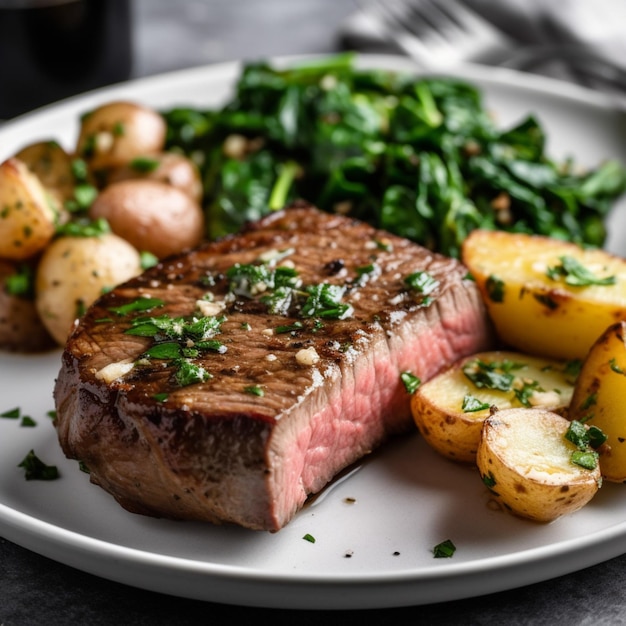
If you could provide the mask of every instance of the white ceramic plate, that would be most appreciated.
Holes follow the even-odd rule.
[[[58,370],[59,351],[42,356],[0,355],[0,413],[16,406],[39,422],[35,428],[20,427],[18,420],[0,419],[0,534],[15,543],[79,569],[126,584],[185,597],[243,605],[311,609],[376,608],[424,604],[486,594],[532,583],[581,569],[626,552],[626,495],[622,486],[607,484],[585,509],[545,526],[517,519],[490,506],[489,497],[475,471],[452,464],[437,456],[416,436],[393,442],[329,487],[280,532],[269,534],[234,528],[151,519],[127,513],[61,453],[47,412],[53,408],[52,385]],[[456,74],[479,85],[504,126],[535,111],[549,133],[548,153],[557,158],[573,156],[580,165],[594,166],[608,156],[626,161],[626,118],[603,98],[568,85],[503,70],[468,67]],[[214,106],[227,96],[240,67],[235,63],[146,79],[88,94],[42,110],[0,127],[0,160],[5,158],[31,140],[53,138],[70,147],[76,135],[79,115],[99,102],[120,98],[136,99],[158,107],[181,105]],[[31,448],[45,462],[59,466],[62,479],[52,482],[26,481],[18,464]],[[610,250],[623,253],[626,239],[626,205],[622,202],[611,217]],[[386,57],[370,57],[360,62],[372,66],[416,70],[408,61]],[[452,559],[433,559],[432,548],[444,539],[451,539],[458,548]],[[306,534],[316,538],[314,543],[303,538]]]

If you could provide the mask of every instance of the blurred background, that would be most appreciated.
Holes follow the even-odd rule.
[[[7,119],[43,104],[102,85],[184,68],[224,61],[306,53],[326,53],[349,49],[366,52],[389,52],[411,55],[425,66],[434,67],[468,61],[506,66],[568,80],[621,97],[626,85],[626,0],[561,0],[558,4],[541,0],[294,0],[71,0],[0,0],[0,119]],[[475,13],[468,22],[465,10],[469,8]]]

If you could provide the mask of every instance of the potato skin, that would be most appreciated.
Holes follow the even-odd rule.
[[[39,253],[51,240],[55,232],[55,223],[56,215],[53,201],[39,180],[24,163],[15,158],[9,158],[0,165],[0,257],[13,260],[29,259]]]
[[[569,428],[570,421],[555,413],[540,409],[517,409],[500,410],[485,420],[481,440],[477,454],[477,465],[484,483],[488,486],[493,496],[515,515],[535,521],[546,523],[579,510],[591,500],[598,490],[601,480],[599,464],[593,469],[586,469],[574,464],[570,459],[577,447],[563,437]]]
[[[464,240],[461,257],[480,289],[498,335],[503,342],[514,349],[555,358],[584,359],[591,345],[608,326],[626,317],[626,260],[597,249],[584,249],[574,244],[541,236],[495,231],[475,230]],[[562,257],[571,257],[598,277],[615,276],[615,285],[571,286],[562,279],[548,277],[548,269],[560,266]]]
[[[108,178],[108,184],[130,179],[146,179],[160,181],[181,189],[200,205],[203,197],[203,187],[200,172],[196,164],[184,155],[173,152],[165,152],[160,154],[151,155],[134,159],[125,165],[113,171]]]
[[[25,146],[18,152],[14,156],[25,164],[38,178],[44,187],[54,194],[61,204],[74,196],[75,179],[72,169],[72,156],[63,149],[56,141],[49,140],[36,142]]]
[[[139,103],[124,101],[114,101],[102,105],[83,116],[75,153],[85,159],[92,171],[99,175],[113,169],[124,165],[136,157],[162,152],[165,143],[166,129],[165,119],[156,111]]]
[[[60,345],[64,345],[73,324],[85,308],[94,302],[101,294],[103,289],[110,288],[139,274],[142,270],[139,253],[129,243],[112,233],[96,237],[76,237],[64,236],[54,240],[41,257],[37,270],[35,283],[36,307],[42,322],[54,339]]]
[[[0,260],[0,349],[12,352],[22,352],[29,353],[40,352],[51,349],[56,344],[41,321],[36,308],[34,298],[29,295],[13,295],[6,288],[6,280],[16,274],[19,268],[17,263],[4,260]]]
[[[181,190],[162,182],[145,180],[127,180],[109,185],[99,195],[91,206],[89,213],[93,219],[102,218],[107,220],[113,232],[130,242],[137,250],[150,252],[160,259],[196,246],[202,241],[204,234],[204,216],[201,207]]]
[[[573,393],[575,376],[570,373],[566,362],[509,351],[489,351],[468,356],[421,385],[410,399],[413,418],[421,434],[430,446],[445,457],[458,462],[475,463],[484,421],[497,409],[520,408],[524,406],[520,396],[531,406],[545,408],[565,416]],[[509,372],[512,377],[511,388],[506,391],[484,385],[479,386],[463,372],[472,370],[483,371],[482,363],[496,373],[506,370],[507,364],[516,364]],[[464,410],[464,401],[466,397],[489,406],[479,410]]]
[[[570,417],[601,429],[607,437],[607,441],[600,449],[600,468],[604,479],[610,482],[626,482],[626,414],[624,406],[626,399],[626,322],[622,321],[607,328],[592,347],[583,364],[574,392],[571,404]]]

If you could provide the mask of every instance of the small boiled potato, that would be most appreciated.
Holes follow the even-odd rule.
[[[56,344],[41,321],[36,308],[34,298],[27,287],[24,294],[12,286],[11,279],[23,274],[28,275],[33,271],[28,265],[22,268],[20,263],[0,259],[0,349],[15,352],[37,352],[49,349]]]
[[[578,447],[564,437],[571,423],[558,414],[542,409],[513,408],[499,411],[485,420],[481,439],[477,453],[477,465],[484,483],[488,486],[494,496],[516,515],[539,522],[549,522],[578,510],[588,503],[597,492],[601,483],[599,464],[593,469],[587,469],[572,462],[572,454],[578,451]]]
[[[462,359],[446,370],[422,384],[412,396],[411,403],[412,414],[419,431],[430,446],[444,456],[459,462],[474,463],[484,421],[495,409],[505,409],[515,407],[540,407],[565,415],[572,396],[577,370],[573,371],[570,363],[515,352],[491,351],[472,355]]]
[[[92,219],[103,218],[107,220],[113,232],[130,242],[137,250],[150,252],[160,259],[196,246],[202,241],[204,233],[204,217],[201,207],[180,189],[161,182],[143,179],[123,181],[109,185],[100,193],[91,206],[89,213]]]
[[[60,205],[74,196],[75,179],[72,166],[73,157],[67,153],[61,145],[55,141],[50,140],[29,144],[16,153],[15,157],[26,164],[30,171],[34,173],[45,187],[58,198]]]
[[[165,120],[157,111],[134,102],[114,101],[100,106],[82,117],[76,151],[89,165],[93,172],[104,171],[124,165],[137,157],[162,152],[165,144],[166,130]]]
[[[603,477],[610,482],[626,482],[626,322],[621,321],[608,328],[598,339],[589,352],[583,364],[574,392],[570,409],[570,419],[574,419],[599,428],[607,437],[606,443],[600,449],[600,466]]]
[[[462,247],[462,260],[475,280],[482,294],[498,335],[502,341],[511,347],[528,353],[563,359],[584,358],[597,337],[610,325],[626,317],[626,260],[599,249],[585,249],[575,244],[541,236],[499,231],[475,230],[467,237]]]
[[[139,274],[142,270],[139,253],[131,244],[114,234],[110,233],[101,236],[83,237],[62,236],[54,240],[41,257],[37,270],[35,286],[36,300],[36,307],[43,323],[58,344],[64,344],[75,320],[105,291]]]
[[[199,204],[202,200],[203,194],[203,187],[199,169],[193,161],[184,155],[173,152],[165,152],[160,154],[142,157],[137,157],[124,166],[112,172],[108,179],[108,184],[130,179],[147,179],[160,181],[181,189]]]
[[[10,158],[0,164],[0,257],[13,260],[23,260],[32,257],[38,253],[47,245],[54,235],[56,214],[53,200],[39,180],[24,163],[15,158]]]

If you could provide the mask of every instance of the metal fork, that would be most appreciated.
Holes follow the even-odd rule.
[[[361,4],[363,12],[369,14],[370,20],[376,23],[385,38],[397,46],[400,51],[427,67],[443,67],[465,62],[495,64],[509,55],[514,44],[501,32],[471,9],[456,0],[369,0]]]

